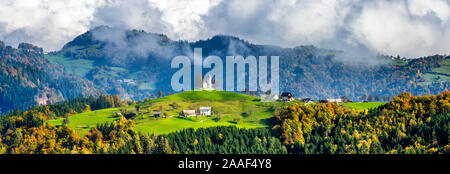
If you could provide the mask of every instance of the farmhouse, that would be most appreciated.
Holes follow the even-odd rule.
[[[212,115],[212,110],[211,112],[212,108],[213,107],[207,106],[209,107],[200,107],[200,115],[202,115],[207,116]]]
[[[281,95],[281,100],[284,101],[292,101],[296,98],[289,92],[283,92]]]
[[[194,110],[183,110],[183,116],[187,117],[190,116],[196,116],[196,111]]]
[[[318,102],[322,103],[343,103],[343,100],[341,99],[323,99]]]
[[[161,117],[161,113],[163,112],[160,111],[154,111],[153,114],[154,117]]]
[[[341,99],[325,99],[329,101],[327,102],[334,103],[343,103],[343,100]]]

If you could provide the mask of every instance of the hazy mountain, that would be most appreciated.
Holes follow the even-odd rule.
[[[0,41],[0,112],[5,112],[14,109],[25,109],[32,105],[52,103],[79,96],[99,95],[103,91],[97,88],[93,83],[82,78],[75,76],[68,75],[62,68],[51,64],[44,58],[43,49],[33,45],[25,43],[20,43],[17,49],[6,45]]]
[[[215,36],[209,39],[192,42],[171,40],[165,35],[149,33],[143,31],[118,29],[103,26],[91,30],[77,37],[72,41],[66,44],[61,51],[51,53],[46,56],[51,62],[62,65],[70,72],[90,80],[110,93],[117,93],[126,98],[140,99],[154,95],[160,90],[167,92],[173,92],[170,86],[170,79],[175,71],[170,68],[170,59],[178,55],[187,55],[192,57],[193,48],[203,48],[203,57],[210,55],[216,55],[224,59],[226,55],[280,56],[280,81],[281,91],[290,91],[299,97],[310,97],[315,99],[326,98],[336,98],[345,95],[354,100],[359,100],[362,95],[386,95],[393,96],[403,92],[410,92],[414,94],[435,94],[449,88],[449,57],[438,56],[416,59],[403,59],[384,56],[374,59],[363,59],[351,62],[339,57],[344,55],[341,51],[322,49],[311,46],[301,46],[293,48],[282,48],[275,46],[253,44],[238,38],[229,36]],[[444,73],[436,74],[435,70],[440,68]]]

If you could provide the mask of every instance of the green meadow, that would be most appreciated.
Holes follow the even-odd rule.
[[[88,72],[94,68],[94,62],[93,60],[81,59],[74,59],[66,57],[62,55],[48,54],[46,54],[45,57],[51,63],[56,65],[60,65],[64,66],[67,72],[81,76],[85,76]]]
[[[140,132],[149,133],[165,134],[187,128],[196,128],[216,126],[226,126],[233,125],[242,128],[249,128],[268,127],[275,108],[282,105],[282,102],[261,102],[259,98],[238,93],[223,91],[188,91],[133,105],[119,108],[112,108],[99,110],[77,114],[70,116],[68,126],[72,128],[81,135],[85,134],[92,128],[99,124],[110,123],[120,118],[114,113],[124,113],[133,112],[138,114],[134,119],[136,123],[135,130]],[[184,110],[190,109],[197,110],[201,106],[211,106],[214,115],[208,116],[179,117],[180,113]],[[55,120],[49,120],[48,123],[55,125],[62,125],[63,117]],[[153,111],[162,111],[163,117],[159,118],[153,117]]]
[[[136,124],[134,129],[139,132],[148,133],[165,134],[187,128],[200,128],[218,126],[228,126],[232,125],[241,128],[251,128],[270,127],[275,108],[298,102],[291,102],[287,103],[281,102],[261,102],[259,98],[243,94],[224,91],[187,91],[152,100],[129,106],[99,110],[77,114],[70,116],[68,126],[75,130],[79,135],[85,135],[92,128],[97,126],[97,124],[111,123],[119,118],[115,113],[128,113],[132,112],[138,114],[134,119]],[[213,116],[202,116],[182,117],[178,115],[184,110],[197,110],[201,106],[212,106]],[[343,106],[360,110],[377,107],[386,103],[384,102],[371,102],[369,103],[344,103]],[[55,125],[62,125],[63,117],[55,120],[49,120],[48,123]],[[158,118],[153,117],[153,111],[162,111],[162,117]]]
[[[426,85],[432,85],[434,81],[435,82],[445,82],[450,81],[450,59],[447,59],[439,63],[440,65],[439,67],[435,68],[432,69],[432,73],[424,73],[423,76],[424,81],[422,82],[421,83],[421,84]]]
[[[360,102],[355,102],[353,103],[342,103],[341,105],[345,107],[354,108],[352,109],[362,110],[366,109],[375,108],[382,105],[386,104],[386,102],[366,102],[368,103]]]
[[[440,67],[432,69],[432,71],[438,73],[442,74],[446,74],[448,78],[449,75],[450,77],[450,59],[447,59],[441,62],[440,63]]]

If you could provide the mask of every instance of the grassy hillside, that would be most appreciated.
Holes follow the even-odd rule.
[[[260,102],[259,98],[238,93],[223,91],[188,91],[168,96],[134,105],[118,108],[105,109],[73,115],[69,117],[69,127],[73,128],[78,133],[83,135],[98,124],[102,124],[107,122],[111,123],[119,118],[113,115],[118,112],[122,113],[133,112],[139,113],[135,120],[136,124],[135,129],[137,131],[151,133],[165,134],[186,128],[195,128],[217,126],[223,126],[234,125],[241,128],[249,128],[266,127],[270,124],[270,119],[273,115],[273,111],[275,107],[282,105],[282,102],[276,102],[264,103]],[[201,106],[212,106],[215,116],[181,117],[177,117],[182,110],[189,109],[197,109]],[[167,118],[153,118],[153,110],[161,110]],[[56,125],[62,125],[63,119],[62,118],[55,120],[50,120],[49,123]]]
[[[141,132],[150,133],[165,134],[187,128],[195,128],[218,126],[228,126],[233,125],[242,128],[250,128],[267,127],[271,125],[270,120],[276,107],[280,107],[285,104],[292,104],[293,102],[286,103],[282,102],[260,102],[259,98],[243,94],[224,91],[188,91],[171,95],[157,99],[125,107],[105,109],[77,114],[70,116],[68,125],[78,133],[82,135],[86,134],[90,129],[98,124],[110,123],[120,118],[114,113],[124,113],[133,112],[139,114],[134,119],[136,123],[135,130]],[[212,106],[214,114],[213,116],[179,117],[180,111],[188,109],[197,109],[201,106]],[[379,106],[386,103],[382,102],[372,102],[370,103],[346,103],[341,105],[360,110]],[[166,118],[153,118],[153,112],[160,109]],[[54,125],[62,125],[63,118],[47,121]]]
[[[450,76],[450,59],[447,59],[441,62],[440,63],[440,67],[436,68],[435,68],[431,71],[438,73],[445,74]]]
[[[353,103],[345,103],[341,104],[342,106],[352,108],[359,110],[370,109],[368,108],[373,108],[386,104],[386,102],[370,102],[366,103],[360,102],[357,102]]]
[[[84,77],[89,71],[93,69],[93,60],[81,59],[75,59],[69,58],[59,54],[48,54],[44,55],[44,57],[51,62],[50,63],[57,65],[61,65],[65,67],[66,71],[72,74],[75,74]]]
[[[439,82],[444,83],[450,81],[450,59],[445,59],[439,63],[439,67],[435,68],[433,68],[431,72],[427,73],[424,73],[423,77],[424,81],[422,84],[429,85],[433,84],[433,82]]]

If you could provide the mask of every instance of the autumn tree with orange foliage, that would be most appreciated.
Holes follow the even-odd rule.
[[[360,111],[344,108],[336,104],[330,104],[304,105],[296,104],[286,107],[275,116],[276,120],[272,129],[275,133],[289,149],[291,153],[357,153],[361,154],[376,153],[449,153],[450,145],[448,140],[450,129],[450,92],[446,91],[438,95],[428,96],[429,95],[415,97],[408,93],[403,93],[394,98],[391,102],[377,108]]]

